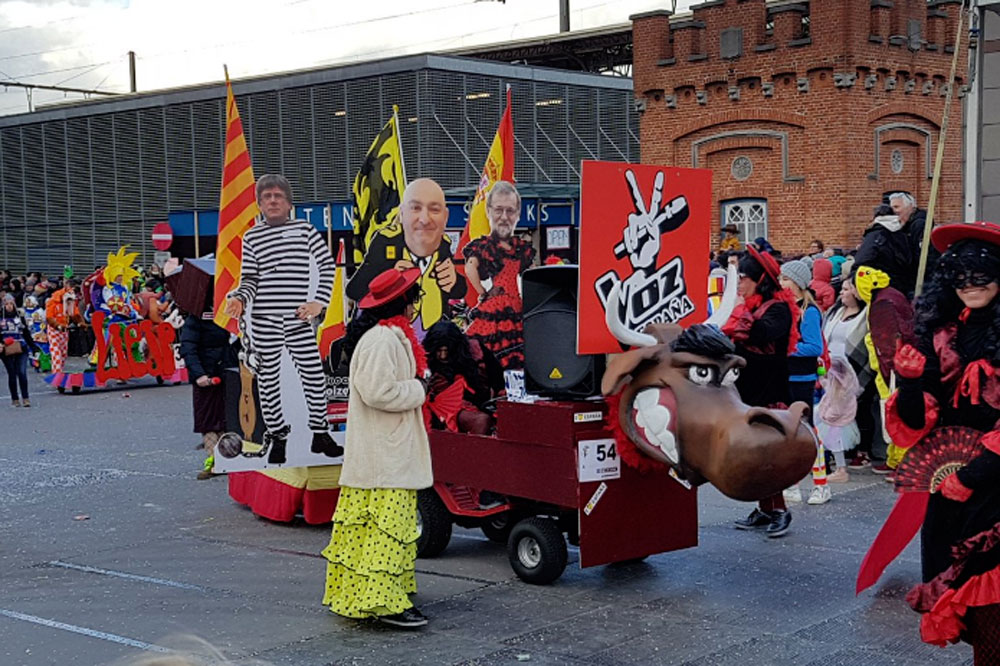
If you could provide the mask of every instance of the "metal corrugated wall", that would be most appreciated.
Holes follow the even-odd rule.
[[[348,201],[353,176],[376,133],[397,103],[408,177],[429,176],[447,188],[475,186],[503,108],[505,84],[511,83],[514,103],[516,177],[520,182],[577,184],[580,159],[639,160],[638,123],[630,91],[435,70],[422,70],[240,95],[238,101],[256,175],[279,170],[290,178],[298,202]],[[65,264],[72,264],[80,274],[103,262],[106,253],[128,243],[146,265],[153,258],[149,230],[170,211],[217,208],[224,138],[224,98],[210,99],[0,128],[0,267],[59,273]]]

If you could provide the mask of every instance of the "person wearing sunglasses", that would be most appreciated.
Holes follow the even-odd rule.
[[[1000,296],[1000,224],[981,222],[943,225],[932,231],[932,244],[944,254],[916,305],[916,344],[901,345],[894,358],[894,368],[899,379],[898,390],[887,403],[887,428],[895,443],[906,448],[915,444],[934,428],[961,426],[982,432],[974,458],[938,483],[932,482],[921,534],[922,584],[914,588],[906,598],[913,608],[922,613],[921,634],[924,641],[939,645],[964,640],[972,644],[975,664],[997,663],[1000,640]],[[924,445],[915,455],[935,457]]]

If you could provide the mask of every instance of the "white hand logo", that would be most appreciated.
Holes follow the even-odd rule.
[[[628,224],[623,233],[624,248],[630,256],[630,260],[634,268],[653,267],[660,249],[660,225],[668,216],[667,208],[660,208],[663,194],[664,178],[663,172],[657,172],[649,207],[647,208],[633,171],[629,170],[624,174],[630,188],[636,212],[628,214]]]

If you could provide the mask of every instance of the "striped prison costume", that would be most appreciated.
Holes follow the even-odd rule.
[[[317,301],[325,305],[329,302],[335,271],[335,262],[318,232],[306,220],[291,220],[281,225],[257,224],[244,234],[240,285],[231,295],[250,306],[250,330],[253,347],[259,353],[261,362],[257,378],[262,413],[267,430],[272,433],[286,426],[281,404],[279,376],[282,349],[287,348],[301,380],[309,415],[309,429],[315,433],[327,431],[325,380],[315,336],[310,322],[297,319],[294,310],[304,303]],[[310,288],[310,269],[314,264],[319,276],[314,293]]]

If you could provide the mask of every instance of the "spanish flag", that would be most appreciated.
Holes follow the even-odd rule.
[[[325,361],[330,353],[331,345],[337,340],[345,336],[346,330],[344,287],[344,268],[345,254],[344,241],[340,239],[335,272],[335,276],[330,298],[324,319],[318,328],[317,337],[321,359]]]
[[[511,91],[508,86],[506,106],[488,155],[479,183],[467,223],[459,243],[459,252],[469,242],[490,233],[490,227],[486,212],[486,197],[489,191],[496,182],[502,180],[514,182],[514,139],[511,109]],[[474,290],[469,293],[474,295]]]
[[[383,229],[398,226],[398,217],[403,191],[407,185],[398,122],[398,107],[393,105],[393,114],[373,141],[354,182],[353,189],[353,235],[355,263],[360,264],[374,235]]]
[[[255,182],[242,124],[228,75],[226,70],[226,138],[218,228],[214,290],[215,323],[233,333],[238,333],[237,322],[223,313],[227,295],[238,286],[241,272],[242,246],[242,236],[253,224],[259,212],[255,194]]]

